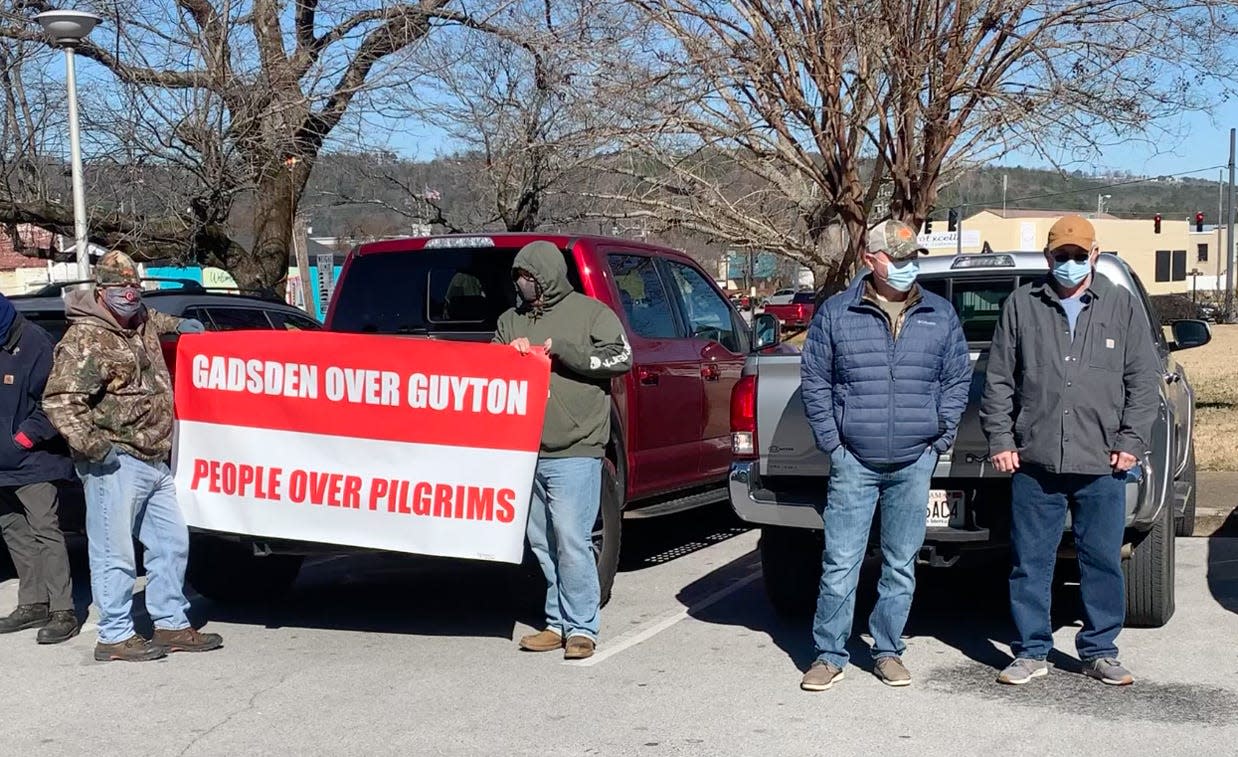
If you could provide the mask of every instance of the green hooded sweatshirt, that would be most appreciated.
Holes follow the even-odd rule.
[[[551,458],[583,457],[602,458],[609,439],[611,410],[610,379],[630,371],[632,355],[623,327],[614,312],[598,301],[573,291],[568,280],[566,263],[562,251],[549,242],[539,241],[525,246],[518,253],[513,264],[513,272],[520,270],[530,273],[539,285],[540,296],[535,303],[521,303],[499,317],[494,343],[506,344],[524,336],[536,348],[551,340],[552,375],[541,444],[541,456]]]

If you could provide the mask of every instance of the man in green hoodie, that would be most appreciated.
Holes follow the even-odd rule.
[[[494,342],[509,345],[525,355],[540,345],[551,359],[552,375],[527,529],[528,541],[546,576],[545,630],[521,638],[520,648],[537,652],[565,649],[565,659],[585,659],[594,654],[599,626],[600,590],[591,536],[600,505],[602,459],[610,436],[611,379],[630,371],[632,354],[623,327],[615,314],[602,303],[571,290],[563,251],[547,241],[536,241],[520,249],[513,264],[513,278],[518,297],[517,306],[499,317]]]

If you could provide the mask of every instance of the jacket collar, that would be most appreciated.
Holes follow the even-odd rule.
[[[20,312],[15,315],[13,322],[10,327],[5,341],[3,345],[3,349],[8,352],[13,353],[20,342],[21,336],[24,330],[26,321]]]

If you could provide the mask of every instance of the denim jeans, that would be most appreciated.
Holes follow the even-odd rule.
[[[595,558],[592,547],[592,532],[600,506],[602,460],[593,458],[540,458],[537,465],[527,531],[529,543],[545,575],[547,587],[545,606],[546,627],[566,637],[584,636],[596,641],[599,628],[600,588]]]
[[[1068,508],[1071,513],[1080,570],[1080,582],[1084,611],[1083,626],[1076,638],[1076,650],[1083,661],[1117,656],[1116,640],[1125,618],[1125,597],[1121,555],[1125,526],[1125,475],[1099,475],[1055,474],[1028,468],[1015,473],[1012,479],[1012,521],[1011,534],[1013,565],[1009,584],[1012,614],[1019,638],[1011,647],[1016,657],[1044,660],[1053,647],[1050,613],[1054,568]]]
[[[77,470],[83,484],[87,508],[86,521],[92,593],[99,615],[99,642],[107,644],[122,642],[135,634],[131,611],[136,575],[134,537],[143,544],[147,579],[145,598],[148,612],[156,629],[179,630],[189,627],[187,612],[190,606],[183,589],[189,546],[188,533],[176,496],[170,470],[162,463],[148,463],[121,453],[117,465],[106,466],[98,463],[78,463]]]
[[[846,646],[851,635],[860,567],[866,553],[874,513],[879,501],[882,566],[878,588],[879,598],[869,618],[869,628],[874,640],[873,657],[901,656],[905,650],[901,637],[909,614],[915,586],[915,560],[924,542],[930,482],[939,455],[928,448],[917,461],[899,466],[868,466],[841,446],[832,453],[827,503],[824,514],[824,544],[823,567],[813,633],[818,659],[842,668],[850,659]]]

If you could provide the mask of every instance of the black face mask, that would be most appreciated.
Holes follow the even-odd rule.
[[[515,286],[518,294],[523,302],[530,304],[535,303],[541,296],[540,288],[536,280],[525,277],[520,277],[515,280]]]

